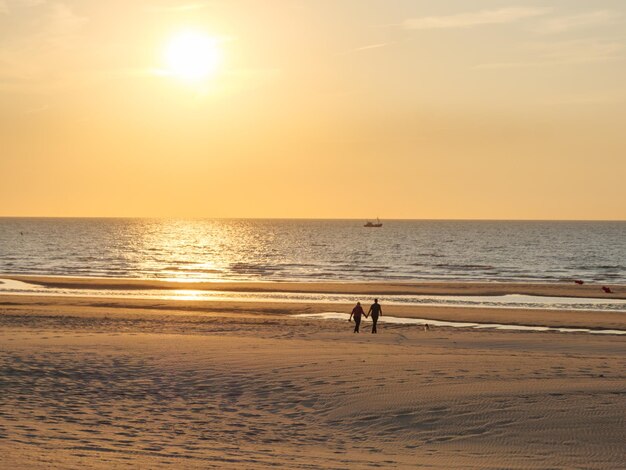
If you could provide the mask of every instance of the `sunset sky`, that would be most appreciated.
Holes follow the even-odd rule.
[[[393,218],[584,219],[626,219],[626,3],[622,0],[503,1],[491,0],[249,0],[171,1],[163,0],[0,0],[0,216],[108,216]]]

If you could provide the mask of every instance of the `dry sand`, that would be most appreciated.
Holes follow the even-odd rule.
[[[352,334],[350,322],[291,318],[284,313],[311,312],[328,306],[300,304],[206,303],[9,296],[0,296],[0,461],[2,468],[151,468],[403,468],[562,468],[609,469],[626,468],[626,338],[618,336],[436,329],[426,332],[414,326],[381,325],[380,335]],[[575,320],[589,327],[624,325],[623,314],[596,313],[585,320],[583,311]],[[515,315],[521,312],[494,312],[488,309],[445,309],[439,312],[458,319],[461,310],[473,320]],[[565,312],[533,311],[528,314],[538,322],[560,324],[567,318]],[[333,306],[348,312],[350,306]]]

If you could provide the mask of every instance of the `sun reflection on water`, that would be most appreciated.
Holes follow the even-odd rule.
[[[135,260],[137,270],[141,272],[153,272],[155,276],[172,282],[188,282],[221,281],[231,270],[231,266],[241,262],[248,250],[255,251],[255,241],[248,237],[249,231],[245,231],[245,223],[237,227],[216,220],[178,221],[174,220],[165,222],[157,220],[145,222],[136,227],[142,246],[137,252]]]

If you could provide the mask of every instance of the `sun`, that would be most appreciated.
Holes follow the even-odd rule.
[[[165,52],[165,62],[168,73],[183,80],[194,81],[206,80],[216,73],[220,63],[221,57],[218,42],[215,38],[198,31],[184,31],[171,38],[166,47]]]

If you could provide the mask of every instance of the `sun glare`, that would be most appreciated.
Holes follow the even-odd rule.
[[[203,33],[194,31],[187,31],[178,34],[171,39],[166,48],[165,53],[165,60],[168,72],[172,75],[184,80],[196,81],[208,79],[216,72],[221,58],[217,40]]]

